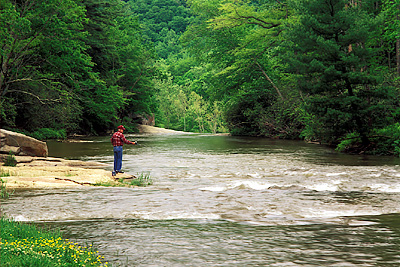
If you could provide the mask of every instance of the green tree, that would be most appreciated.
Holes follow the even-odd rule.
[[[400,74],[400,0],[384,0],[383,3],[384,26],[383,33],[383,37],[385,41],[385,50],[388,57],[387,61],[389,69],[395,68],[399,76]]]
[[[291,12],[286,3],[279,1],[209,1],[189,0],[190,7],[197,16],[196,23],[190,26],[183,36],[184,43],[199,61],[210,65],[212,69],[207,72],[212,76],[208,79],[209,87],[213,92],[208,94],[214,96],[216,100],[227,103],[224,107],[227,121],[231,132],[238,134],[255,135],[270,135],[276,132],[274,128],[280,126],[275,123],[270,123],[265,119],[277,121],[272,117],[265,116],[265,114],[276,114],[276,116],[286,116],[285,110],[280,111],[277,102],[283,103],[287,102],[294,106],[297,105],[298,91],[292,92],[293,82],[284,71],[284,64],[280,58],[282,38],[280,36]],[[287,119],[298,119],[295,115]]]
[[[50,126],[58,128],[63,127],[72,129],[76,127],[81,111],[77,103],[76,90],[79,85],[79,80],[86,79],[91,67],[90,59],[85,53],[85,46],[82,40],[86,35],[83,30],[84,10],[71,0],[60,0],[16,1],[2,0],[0,4],[0,50],[1,61],[0,84],[1,123],[7,126],[16,126],[33,130],[38,127]]]
[[[385,114],[388,110],[384,103],[387,91],[378,85],[379,77],[373,67],[372,60],[378,51],[373,40],[377,34],[378,26],[381,22],[377,16],[364,10],[363,6],[368,6],[366,1],[361,5],[349,5],[345,0],[310,0],[306,1],[297,1],[295,6],[299,19],[297,24],[290,25],[291,29],[286,36],[294,44],[286,51],[293,51],[288,58],[293,73],[299,74],[299,88],[310,96],[307,100],[307,109],[314,117],[308,123],[307,138],[315,138],[332,143],[336,143],[338,139],[345,137],[348,133],[356,133],[360,136],[363,147],[369,144],[368,136],[373,128],[383,124],[385,119]]]
[[[149,63],[153,58],[151,50],[144,46],[140,26],[129,5],[119,0],[86,0],[81,2],[87,11],[88,19],[84,25],[89,35],[85,40],[88,47],[88,52],[94,64],[93,70],[98,78],[85,85],[85,97],[82,103],[84,115],[81,127],[89,132],[104,132],[123,120],[128,123],[132,122],[133,114],[144,112],[151,113],[151,67]]]

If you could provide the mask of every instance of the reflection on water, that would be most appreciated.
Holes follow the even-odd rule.
[[[144,188],[114,188],[86,187],[64,190],[41,190],[20,192],[1,204],[6,213],[21,221],[32,221],[61,229],[66,236],[81,242],[93,242],[110,261],[122,266],[393,266],[400,265],[399,252],[400,175],[398,158],[355,156],[339,154],[326,147],[308,144],[303,142],[207,135],[157,136],[131,135],[127,139],[139,141],[140,146],[124,146],[123,169],[133,174],[149,171],[155,185]],[[77,143],[48,142],[50,156],[100,161],[111,164],[113,160],[112,149],[108,137],[99,137]]]

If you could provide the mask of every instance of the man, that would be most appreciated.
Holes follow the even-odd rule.
[[[137,143],[136,141],[134,142],[127,140],[123,134],[123,133],[125,129],[123,125],[121,125],[117,127],[118,131],[113,134],[111,140],[111,142],[114,148],[113,147],[114,155],[114,169],[112,173],[112,176],[116,176],[117,173],[123,173],[125,172],[121,171],[122,165],[123,143],[136,145]]]

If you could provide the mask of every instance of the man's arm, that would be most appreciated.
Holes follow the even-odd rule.
[[[133,145],[137,144],[137,141],[132,142],[132,141],[127,140],[123,134],[120,135],[122,135],[121,138],[122,141],[127,144],[133,144]]]

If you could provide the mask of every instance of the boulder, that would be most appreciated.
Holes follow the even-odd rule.
[[[11,151],[14,155],[23,155],[44,157],[48,157],[48,151],[47,144],[34,138],[18,133],[2,129],[0,129],[0,153],[7,154]]]

